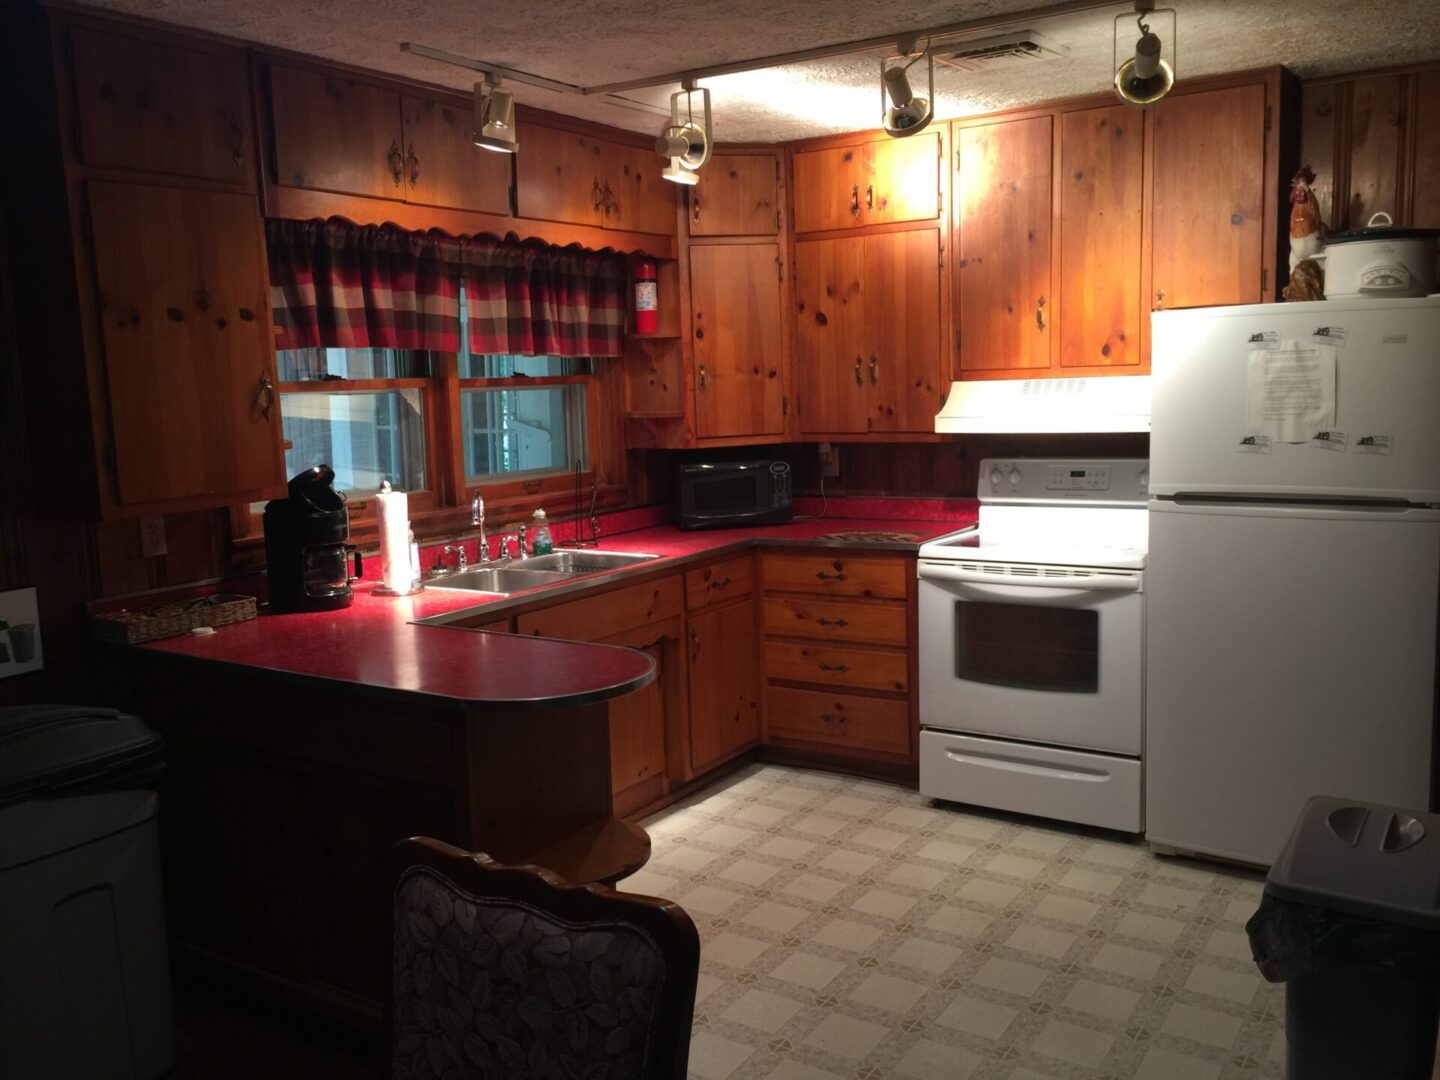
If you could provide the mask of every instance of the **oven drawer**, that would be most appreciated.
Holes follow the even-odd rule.
[[[849,748],[903,754],[910,753],[909,704],[907,700],[822,692],[770,686],[767,691],[766,716],[770,736],[821,743],[838,748]]]
[[[772,554],[764,557],[764,583],[767,590],[896,599],[905,599],[908,579],[907,568],[911,566],[903,557],[862,558]]]
[[[909,689],[908,659],[904,652],[883,652],[864,649],[825,645],[805,645],[768,639],[765,643],[765,673],[770,679],[854,687],[905,694]]]
[[[902,646],[908,643],[906,606],[897,604],[862,602],[832,599],[771,595],[764,599],[765,632],[771,635]]]
[[[920,736],[919,791],[925,796],[1135,833],[1143,831],[1141,765],[1138,760],[922,729]]]

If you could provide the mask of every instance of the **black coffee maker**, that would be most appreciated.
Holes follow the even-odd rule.
[[[294,612],[332,610],[349,606],[354,598],[351,583],[363,576],[360,552],[348,544],[348,514],[344,493],[334,490],[335,473],[327,463],[306,470],[288,481],[288,497],[267,502],[263,517],[271,609],[278,612]],[[350,574],[352,559],[354,574]]]

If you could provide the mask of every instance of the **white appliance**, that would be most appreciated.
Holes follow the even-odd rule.
[[[931,797],[1134,832],[1142,828],[1141,776],[1147,463],[1143,460],[986,460],[981,463],[979,531],[926,543],[919,551],[920,791]]]
[[[1282,304],[1166,312],[1153,315],[1153,415],[1147,646],[1147,837],[1158,850],[1191,852],[1262,865],[1272,863],[1308,797],[1321,794],[1423,809],[1431,806],[1435,714],[1437,599],[1440,575],[1440,299]]]
[[[935,421],[935,431],[942,433],[1057,433],[1080,432],[1147,432],[1150,426],[1151,378],[1145,375],[1089,378],[1003,379],[953,382],[942,408]]]

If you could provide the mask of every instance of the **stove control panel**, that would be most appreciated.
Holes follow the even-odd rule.
[[[1148,496],[1148,462],[1143,459],[986,459],[981,462],[978,489],[981,500],[992,502],[1046,502],[1093,501],[1106,503],[1143,504]]]

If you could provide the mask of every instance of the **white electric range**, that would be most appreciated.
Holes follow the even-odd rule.
[[[1143,830],[1141,765],[1144,685],[1144,569],[1146,564],[1148,463],[1142,459],[1053,460],[987,459],[981,463],[979,531],[922,545],[918,557],[919,600],[920,792],[931,797],[1132,832]]]

